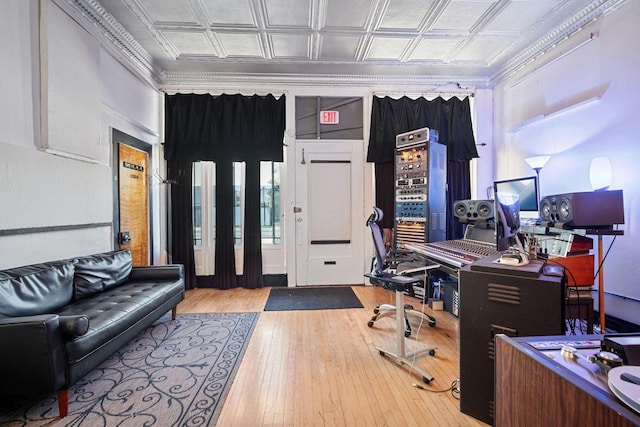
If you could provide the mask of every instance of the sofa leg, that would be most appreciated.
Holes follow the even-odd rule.
[[[59,415],[61,418],[65,417],[68,413],[68,399],[69,393],[68,389],[60,389],[62,390],[58,390],[57,397],[58,397],[58,401]]]
[[[176,320],[177,310],[177,306],[173,308],[172,309],[172,320]]]

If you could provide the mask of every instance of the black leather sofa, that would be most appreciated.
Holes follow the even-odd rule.
[[[127,249],[71,259],[31,265],[0,271],[0,396],[15,397],[57,393],[60,417],[66,416],[68,409],[68,388],[171,309],[174,320],[177,304],[185,297],[184,270],[182,265],[133,267],[131,254]]]

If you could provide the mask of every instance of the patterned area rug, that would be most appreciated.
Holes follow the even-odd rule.
[[[63,419],[58,418],[57,400],[55,395],[33,401],[11,402],[9,408],[6,401],[0,404],[0,426],[209,426],[214,424],[232,382],[258,318],[258,313],[180,314],[174,322],[167,317],[162,318],[72,387],[69,393],[69,415]]]

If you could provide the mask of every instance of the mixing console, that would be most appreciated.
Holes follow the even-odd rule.
[[[406,248],[426,257],[448,265],[458,269],[479,259],[497,253],[496,249],[494,244],[463,239],[426,243],[421,243],[407,242],[405,245]]]

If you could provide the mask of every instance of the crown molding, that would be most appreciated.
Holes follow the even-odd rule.
[[[490,77],[490,86],[494,87],[553,50],[580,32],[585,28],[612,11],[618,8],[629,0],[597,0],[590,3],[571,19],[556,27],[545,36],[529,46],[504,64],[496,73]]]
[[[50,0],[64,11],[95,38],[104,48],[132,72],[156,88],[161,83],[163,72],[154,66],[152,57],[134,38],[131,34],[127,32],[117,20],[105,10],[97,0]]]
[[[195,90],[226,89],[250,86],[254,88],[276,87],[281,88],[285,85],[289,87],[309,86],[354,87],[372,88],[376,90],[387,90],[416,91],[420,93],[438,93],[442,92],[460,94],[473,95],[477,87],[488,87],[488,79],[454,75],[442,76],[370,75],[309,74],[229,73],[165,73],[164,82],[158,89],[167,92],[173,92],[191,89]]]

